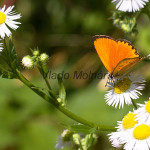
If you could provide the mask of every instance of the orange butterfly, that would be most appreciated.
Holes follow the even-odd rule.
[[[146,57],[140,57],[136,50],[131,44],[131,43],[125,40],[115,40],[108,36],[102,35],[97,35],[93,37],[94,43],[95,48],[102,62],[108,71],[109,71],[110,75],[109,74],[110,79],[113,79],[113,77],[121,76],[122,75],[126,73],[127,73],[128,70],[133,67],[138,63]]]

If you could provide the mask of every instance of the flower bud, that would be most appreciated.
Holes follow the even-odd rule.
[[[66,147],[72,147],[73,145],[72,138],[72,134],[73,134],[70,130],[66,129],[67,130],[64,130],[60,137],[58,142],[55,147],[57,149],[64,149]]]
[[[61,98],[57,98],[57,101],[62,105],[60,106],[65,106],[65,105],[62,100]]]
[[[33,53],[34,56],[38,56],[39,55],[39,51],[38,50],[34,50]]]
[[[70,141],[71,138],[73,133],[69,130],[67,129],[65,129],[61,135],[61,136],[64,142],[65,141]]]
[[[47,62],[49,57],[46,53],[42,53],[39,58],[42,63],[46,63]]]
[[[116,19],[114,19],[113,23],[116,25],[118,25],[120,21],[118,18]]]
[[[122,23],[121,28],[124,32],[130,32],[131,30],[131,29],[128,24],[123,24]]]
[[[26,55],[28,56],[23,57],[22,61],[22,65],[26,68],[28,69],[32,69],[34,66],[33,61],[31,57],[32,56]]]
[[[79,145],[80,143],[80,139],[81,141],[80,135],[78,133],[74,133],[76,134],[73,134],[73,140],[75,144]]]

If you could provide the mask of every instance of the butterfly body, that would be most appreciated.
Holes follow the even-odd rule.
[[[144,59],[144,57],[140,57],[136,50],[131,44],[131,43],[125,40],[115,40],[108,36],[101,35],[97,35],[93,37],[94,43],[95,48],[102,62],[106,68],[109,72],[110,73],[109,78],[120,76],[127,73],[129,70],[142,60]]]

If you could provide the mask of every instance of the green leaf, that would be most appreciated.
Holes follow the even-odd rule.
[[[57,80],[58,78],[59,92],[59,99],[60,97],[62,101],[65,105],[66,103],[66,93],[65,88],[63,83],[62,76],[59,74],[58,73]]]
[[[86,135],[85,139],[85,143],[86,149],[88,149],[95,144],[97,140],[97,136],[94,134],[90,134]]]
[[[9,50],[10,54],[9,52],[10,57],[9,55],[10,59],[10,63],[11,63],[13,68],[15,68],[20,65],[18,65],[18,60],[16,51],[13,44],[12,37],[10,37],[9,40]]]
[[[15,76],[12,72],[5,69],[4,69],[2,65],[0,65],[0,76],[3,78],[11,79],[16,78]]]
[[[73,132],[78,133],[83,133],[88,134],[93,133],[97,130],[95,128],[91,128],[87,126],[83,125],[74,125],[70,126],[67,128]]]

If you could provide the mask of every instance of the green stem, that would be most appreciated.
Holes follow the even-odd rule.
[[[53,90],[52,89],[49,82],[48,81],[48,73],[46,64],[43,64],[39,62],[39,65],[41,66],[38,67],[39,71],[41,74],[49,90]],[[47,72],[46,74],[44,73]],[[42,73],[41,71],[42,69]]]
[[[46,78],[43,77],[49,90],[51,90],[51,87],[48,81],[48,80],[47,76]]]
[[[77,142],[79,142],[80,148],[82,150],[84,150],[82,144],[80,140]]]
[[[54,92],[53,92],[48,80],[48,77],[43,75],[38,67],[40,73],[41,73],[42,76],[49,90],[50,97],[51,95],[53,99],[54,98],[56,101],[57,99],[57,97]],[[43,69],[43,68],[42,67],[42,69]]]
[[[137,12],[136,12],[134,17],[137,19],[140,14],[141,14],[142,10],[141,10]]]
[[[132,102],[132,103],[135,109],[137,109],[137,105],[134,101],[133,99]]]
[[[38,88],[37,88],[22,75],[19,70],[16,69],[16,73],[17,75],[19,80],[21,81],[33,91],[45,100],[50,103],[56,108],[67,116],[73,120],[85,125],[89,126],[90,127],[98,129],[96,130],[109,131],[115,131],[115,128],[110,126],[104,126],[88,121],[73,113],[69,110],[62,106],[56,101],[58,100],[54,100],[52,99],[48,96],[42,91]]]

